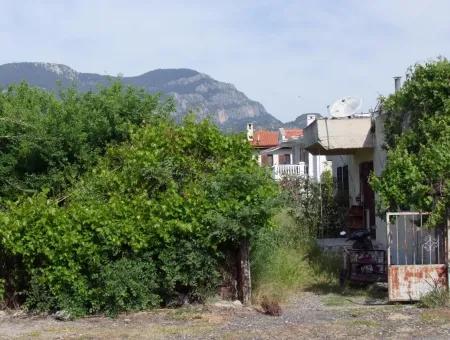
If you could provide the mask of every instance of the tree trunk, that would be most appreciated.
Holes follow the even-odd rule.
[[[239,248],[239,269],[238,292],[238,296],[243,304],[249,304],[251,297],[251,276],[250,269],[249,248],[249,244],[248,240],[241,240]]]
[[[450,208],[448,208],[446,212],[446,223],[445,234],[447,243],[446,248],[447,246],[447,258],[446,260],[448,276],[447,279],[447,290],[449,290],[450,292]]]

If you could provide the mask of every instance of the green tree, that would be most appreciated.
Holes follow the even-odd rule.
[[[450,205],[450,101],[450,63],[444,58],[421,65],[416,65],[410,68],[405,83],[399,91],[387,98],[382,98],[382,109],[386,117],[385,129],[388,152],[386,168],[380,177],[373,176],[371,183],[380,196],[383,209],[405,210],[409,209],[433,212],[428,224],[435,225],[443,222],[445,211]]]
[[[63,199],[49,198],[46,191],[8,203],[6,211],[0,212],[0,247],[19,258],[27,279],[24,285],[13,287],[15,291],[27,290],[29,307],[48,309],[68,309],[78,314],[102,311],[113,313],[122,310],[146,308],[182,293],[194,298],[203,298],[205,291],[214,287],[217,281],[221,264],[227,251],[238,246],[242,239],[250,240],[263,228],[268,226],[277,190],[269,174],[252,159],[252,150],[243,136],[226,136],[208,121],[197,124],[191,117],[179,126],[168,118],[157,120],[132,132],[129,141],[109,147],[105,155],[71,187],[66,191]],[[119,283],[127,273],[115,271],[135,268],[130,263],[140,264],[129,275],[132,280],[125,284]],[[138,282],[141,275],[146,281],[147,291]],[[140,263],[150,263],[152,273],[144,275],[147,266]]]
[[[129,139],[129,133],[132,129],[150,123],[158,117],[165,117],[175,109],[172,100],[162,103],[157,95],[151,95],[142,90],[124,86],[117,81],[108,87],[100,88],[98,92],[79,93],[73,89],[62,90],[58,97],[41,89],[31,87],[24,83],[10,87],[0,93],[0,198],[8,198],[15,199],[21,195],[35,193],[45,188],[49,189],[49,194],[55,196],[60,194],[83,173],[95,164],[97,157],[103,154],[109,143],[120,143]]]

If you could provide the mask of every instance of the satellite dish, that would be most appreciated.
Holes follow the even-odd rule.
[[[362,100],[359,98],[348,96],[336,100],[332,105],[331,104],[328,108],[329,113],[332,117],[337,118],[352,116],[354,114],[359,110],[362,104]]]

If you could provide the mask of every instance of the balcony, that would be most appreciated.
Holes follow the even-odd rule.
[[[374,146],[374,135],[372,132],[372,121],[371,117],[365,117],[361,118],[353,117],[355,118],[320,119],[316,120],[304,129],[304,135],[303,139],[306,150],[315,155],[337,155],[354,154],[357,150],[366,149],[372,149]]]
[[[284,177],[299,177],[306,176],[308,172],[307,173],[307,168],[305,163],[303,162],[298,163],[300,164],[283,164],[275,165],[272,167],[273,171],[273,176],[275,180],[280,180]]]

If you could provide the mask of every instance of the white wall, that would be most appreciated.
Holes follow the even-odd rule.
[[[315,156],[307,152],[307,156],[305,162],[308,166],[308,173],[309,177],[320,183],[322,173],[327,170],[329,170],[330,166],[326,156],[320,155]],[[306,127],[313,123],[316,119],[316,115],[307,115],[307,122]]]
[[[357,201],[357,197],[360,196],[361,189],[360,186],[360,180],[359,165],[363,162],[372,161],[374,156],[374,151],[369,149],[362,149],[359,150],[349,157],[349,185],[350,203],[353,205],[358,205],[361,203]]]
[[[328,159],[332,161],[333,177],[337,177],[337,167],[348,165],[349,179],[349,186],[350,204],[353,205],[360,204],[356,201],[356,197],[360,194],[359,171],[359,165],[361,162],[373,160],[374,166],[374,172],[378,177],[384,169],[386,161],[386,152],[383,147],[385,142],[384,137],[384,116],[378,116],[375,120],[375,127],[374,146],[373,150],[367,149],[358,150],[356,153],[350,155],[328,156]],[[375,220],[376,228],[376,241],[381,247],[387,247],[386,223],[383,218],[376,216]],[[375,192],[375,196],[376,210],[377,208],[378,196]]]
[[[318,182],[320,182],[322,173],[327,170],[329,170],[329,167],[327,157],[323,155],[319,155],[315,156],[309,153],[307,153],[307,157],[308,173],[309,177],[317,181]]]
[[[334,178],[337,178],[337,169],[338,167],[342,167],[349,164],[349,157],[351,157],[351,155],[334,155],[332,156],[327,156],[327,160],[331,161],[332,163],[332,174]]]
[[[374,156],[374,151],[370,149],[361,149],[352,154],[348,155],[344,155],[328,156],[328,159],[332,161],[332,167],[333,177],[337,177],[337,168],[347,165],[348,169],[349,193],[350,205],[358,205],[361,203],[357,201],[357,197],[361,195],[360,194],[361,189],[360,186],[360,180],[359,167],[360,163],[368,161],[372,161]]]

